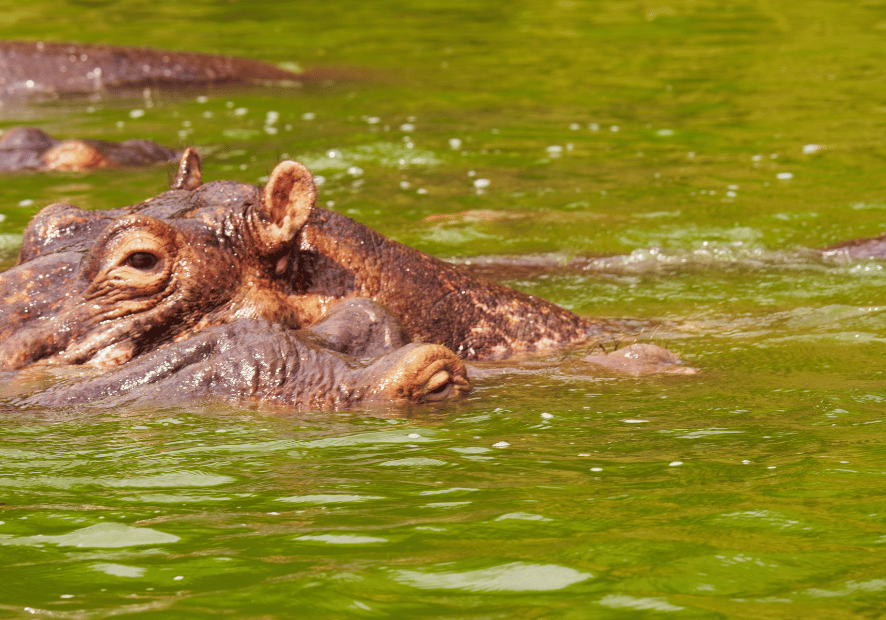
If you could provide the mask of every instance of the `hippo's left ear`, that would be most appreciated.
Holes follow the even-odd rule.
[[[293,161],[283,161],[274,168],[265,187],[261,203],[255,206],[252,212],[252,224],[264,246],[263,251],[267,254],[273,254],[287,248],[292,243],[307,220],[314,205],[316,197],[316,188],[311,173],[303,165]]]
[[[195,190],[203,184],[201,167],[199,155],[195,149],[188,147],[185,150],[180,161],[176,174],[169,188],[174,189]]]

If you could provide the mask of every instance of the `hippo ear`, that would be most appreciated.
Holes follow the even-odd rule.
[[[274,168],[265,187],[261,203],[254,208],[252,221],[264,246],[263,251],[268,254],[274,254],[290,245],[306,222],[314,205],[316,194],[316,188],[311,173],[303,165],[293,161],[283,161]]]
[[[176,175],[171,184],[169,189],[195,190],[203,184],[199,154],[191,147],[187,147],[183,154],[177,170]]]

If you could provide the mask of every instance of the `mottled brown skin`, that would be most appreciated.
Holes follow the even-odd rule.
[[[132,139],[118,143],[96,140],[82,140],[78,139],[58,140],[51,137],[40,129],[28,127],[14,127],[4,131],[0,139],[0,171],[5,172],[30,170],[49,171],[83,171],[99,169],[146,166],[178,160],[179,154],[150,140]]]
[[[387,238],[348,217],[314,206],[313,184],[300,200],[304,208],[297,244],[287,254],[279,256],[282,271],[276,275],[287,292],[288,302],[301,325],[311,325],[343,299],[368,298],[387,308],[401,322],[411,340],[446,345],[464,359],[497,359],[533,351],[542,351],[584,341],[593,336],[608,336],[619,328],[602,321],[583,318],[548,301],[494,283],[475,278],[458,267]],[[203,184],[198,162],[185,163],[180,169],[176,185],[195,188],[188,194],[172,191],[118,212],[183,212],[182,205],[188,205],[189,217],[219,222],[238,219],[238,213],[260,199],[261,190],[254,186],[224,181]],[[26,233],[24,254],[34,245]],[[47,234],[40,233],[40,243],[46,243]]]
[[[296,205],[299,211],[291,216],[297,221],[296,241],[284,251],[266,250],[277,263],[272,273],[266,273],[252,295],[257,298],[271,293],[284,300],[295,326],[313,325],[343,299],[367,298],[387,308],[402,324],[411,340],[446,345],[464,359],[496,359],[533,351],[543,351],[600,336],[610,337],[621,326],[594,319],[586,319],[550,302],[468,274],[460,268],[389,239],[343,215],[315,207],[315,190],[310,178],[302,185],[285,188],[295,198],[277,203]],[[51,206],[39,214],[25,232],[20,262],[28,261],[45,252],[84,247],[85,243],[113,220],[128,215],[146,215],[163,220],[175,216],[183,222],[198,221],[213,231],[211,237],[228,239],[231,244],[261,247],[263,241],[250,235],[250,207],[263,201],[261,188],[229,181],[203,183],[197,155],[192,151],[182,159],[173,189],[138,205],[102,212],[87,212],[68,206]]]
[[[105,90],[169,85],[174,86],[205,84],[279,83],[296,82],[306,77],[259,61],[225,56],[135,47],[46,42],[0,41],[0,99],[56,96],[69,94],[101,92]]]
[[[255,370],[271,367],[254,361],[299,356],[304,346],[332,357],[382,355],[399,380],[379,379],[386,397],[423,400],[461,393],[467,389],[464,369],[446,346],[468,359],[494,359],[581,342],[598,335],[610,335],[610,324],[580,317],[550,302],[471,276],[456,267],[388,239],[349,218],[315,207],[315,188],[309,172],[294,161],[278,164],[264,189],[229,181],[203,182],[196,152],[186,151],[171,190],[136,205],[105,211],[85,211],[66,204],[49,205],[26,228],[18,265],[0,278],[0,369],[79,364],[118,369],[83,386],[88,393],[107,393],[107,385],[155,393],[171,385],[186,385],[190,393],[210,388],[225,394],[249,393],[259,398],[308,398],[305,391],[267,387],[280,383],[275,373]],[[647,361],[633,354],[606,367],[626,371]],[[380,392],[349,387],[347,392],[360,399]],[[313,362],[298,372],[310,383],[313,369],[325,366]],[[413,356],[408,339],[432,344]],[[287,336],[256,337],[269,326]],[[441,367],[430,382],[421,372],[429,366]],[[243,385],[230,377],[257,376]],[[144,385],[135,380],[143,375],[157,378]],[[221,371],[200,370],[217,362]],[[403,357],[421,363],[401,365]],[[333,393],[321,387],[314,394]],[[412,377],[412,388],[402,372]]]
[[[276,168],[264,192],[254,193],[249,202],[226,203],[240,185],[223,182],[190,188],[199,182],[196,154],[188,150],[172,191],[133,207],[91,213],[66,204],[49,205],[27,227],[18,266],[0,275],[0,370],[79,365],[108,370],[99,377],[51,390],[34,402],[56,404],[124,394],[182,398],[211,394],[283,402],[299,408],[337,408],[369,400],[420,402],[454,397],[470,389],[462,362],[443,346],[409,344],[393,317],[368,299],[350,302],[309,325],[290,302],[295,293],[292,282],[298,281],[293,253],[313,203],[315,190],[310,174],[301,165],[286,161]]]

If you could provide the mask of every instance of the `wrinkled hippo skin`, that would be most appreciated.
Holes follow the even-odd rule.
[[[250,192],[251,201],[228,202],[242,185],[226,182],[202,185],[195,152],[187,151],[171,191],[132,207],[91,213],[60,202],[42,209],[26,229],[18,265],[0,275],[0,371],[76,366],[105,369],[101,375],[55,387],[27,401],[39,404],[60,404],[124,395],[176,400],[211,395],[279,402],[299,408],[335,409],[369,401],[425,402],[458,396],[470,389],[462,362],[446,347],[434,344],[411,344],[396,319],[371,299],[347,300],[315,320],[305,321],[293,299],[300,281],[294,248],[313,205],[315,190],[310,173],[297,163],[285,161],[275,169],[264,191]]]
[[[56,407],[101,399],[162,401],[219,397],[283,404],[304,410],[338,410],[360,403],[422,403],[446,400],[467,392],[470,387],[463,365],[444,346],[407,343],[375,358],[370,362],[317,346],[319,338],[309,330],[289,330],[277,324],[249,319],[239,319],[227,324],[211,326],[181,341],[167,342],[121,366],[98,376],[48,390],[25,399],[26,404]]]
[[[179,154],[150,140],[132,139],[118,143],[96,140],[82,140],[78,139],[56,140],[39,129],[30,127],[14,127],[4,131],[0,139],[0,172],[32,170],[47,171],[82,171],[112,168],[137,167],[178,160]]]
[[[14,98],[100,92],[104,90],[153,86],[200,84],[275,83],[294,82],[306,77],[259,61],[225,56],[144,48],[68,43],[6,41],[0,43],[0,98]]]
[[[583,318],[545,300],[472,277],[459,268],[391,240],[342,215],[315,207],[316,190],[310,172],[293,161],[276,166],[265,189],[230,181],[203,182],[197,153],[190,149],[184,154],[171,190],[136,205],[104,211],[85,211],[62,202],[42,209],[25,230],[18,266],[0,275],[0,371],[37,366],[82,365],[112,369],[107,373],[63,394],[58,400],[133,390],[155,394],[185,386],[190,390],[286,401],[300,407],[323,401],[334,407],[350,399],[389,398],[417,401],[456,396],[469,388],[460,359],[497,359],[548,350],[602,336],[611,338],[613,327],[605,321]],[[305,347],[329,361],[288,366],[281,374],[272,369],[272,359],[303,359]],[[318,376],[331,376],[324,368],[339,368],[344,389],[334,395]],[[367,366],[356,360],[381,354],[381,359]],[[343,367],[362,367],[355,376]],[[262,329],[269,343],[258,345]],[[406,345],[409,340],[430,344]]]
[[[290,186],[281,181],[281,190],[270,184],[264,189],[227,180],[203,183],[197,154],[190,150],[183,159],[172,190],[132,206],[106,211],[85,211],[66,204],[51,205],[38,213],[25,231],[19,262],[23,266],[48,253],[83,252],[113,241],[113,231],[133,226],[161,230],[163,222],[174,221],[176,228],[200,235],[182,246],[180,253],[188,254],[188,264],[211,260],[204,256],[213,245],[231,246],[212,261],[231,261],[234,254],[244,263],[228,267],[232,270],[253,270],[252,289],[232,301],[264,313],[265,318],[298,328],[315,324],[344,299],[368,298],[392,312],[412,340],[444,345],[465,359],[495,359],[582,342],[594,336],[610,336],[609,325],[599,320],[582,318],[550,302],[497,284],[474,278],[456,266],[397,243],[343,215],[315,207],[315,190],[311,176],[301,165],[286,161],[276,167],[271,179],[286,177],[285,171],[296,167],[306,176]],[[230,292],[207,291],[206,277],[182,280],[181,287],[200,289],[193,297],[230,296]],[[273,235],[287,235],[287,243],[271,240],[264,228],[270,211],[278,222]],[[183,329],[197,316],[193,308],[180,305],[177,317]],[[257,215],[257,205],[274,204],[279,211],[268,209]],[[245,245],[253,256],[266,257],[261,263],[241,249]],[[71,355],[68,344],[58,348]],[[199,267],[197,273],[208,272],[208,268]]]

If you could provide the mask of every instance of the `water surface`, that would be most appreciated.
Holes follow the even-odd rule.
[[[821,256],[813,249],[886,230],[884,158],[886,4],[814,1],[536,2],[250,2],[39,2],[5,6],[0,37],[144,45],[239,55],[293,67],[336,69],[343,77],[287,89],[213,89],[3,106],[0,127],[34,123],[59,137],[148,138],[173,146],[196,145],[204,157],[204,178],[260,183],[281,157],[298,158],[323,179],[319,202],[402,241],[588,315],[637,318],[651,325],[642,337],[666,346],[701,370],[696,376],[631,378],[594,372],[572,351],[478,370],[477,390],[462,402],[405,410],[302,414],[235,403],[201,403],[164,409],[89,407],[66,411],[21,410],[7,397],[0,439],[0,615],[12,618],[198,617],[671,618],[878,618],[886,597],[886,535],[884,409],[885,264]],[[63,200],[94,209],[133,204],[164,189],[172,171],[161,168],[81,174],[11,175],[3,186],[0,229],[5,266],[14,260],[23,227],[42,205]]]

